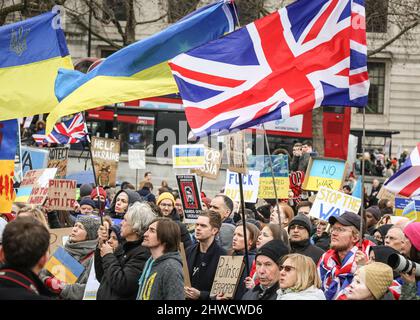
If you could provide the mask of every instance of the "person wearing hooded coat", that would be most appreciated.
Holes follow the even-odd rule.
[[[74,284],[67,284],[57,279],[48,270],[43,270],[40,275],[40,278],[51,291],[57,294],[62,298],[68,300],[82,300],[90,271],[96,246],[98,241],[97,236],[97,232],[100,225],[100,221],[98,218],[91,216],[78,216],[78,217],[69,237],[69,238],[64,247],[65,251],[71,255],[75,259],[84,267],[84,270],[77,280]]]
[[[130,205],[137,201],[142,201],[140,196],[137,192],[128,189],[124,189],[117,192],[111,204],[109,210],[105,213],[114,219],[122,219],[127,211]]]
[[[385,237],[387,233],[393,226],[393,224],[386,224],[379,227],[373,231],[373,235],[378,245],[384,245],[385,239]]]

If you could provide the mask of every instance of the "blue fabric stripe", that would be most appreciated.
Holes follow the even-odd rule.
[[[18,66],[45,60],[57,57],[63,57],[69,55],[68,50],[66,45],[64,33],[62,29],[53,29],[53,21],[57,13],[48,12],[41,15],[16,23],[7,25],[0,27],[0,68]],[[16,53],[13,48],[17,46],[22,47],[22,52]],[[19,40],[15,43],[12,39]]]
[[[62,247],[58,247],[54,254],[54,257],[58,260],[67,268],[78,278],[82,273],[84,269],[85,268],[64,249]]]
[[[62,78],[63,73],[59,72],[56,82],[56,96],[62,99],[80,86],[97,76],[124,76],[129,77],[141,71],[163,62],[167,61],[179,54],[215,39],[219,35],[229,32],[229,20],[223,8],[228,8],[232,13],[232,5],[220,1],[211,5],[205,10],[200,10],[192,14],[186,19],[181,20],[162,31],[147,38],[132,44],[118,51],[110,56],[93,70],[82,77],[78,78],[75,82],[69,83],[64,80],[68,80],[68,72],[66,72],[66,79]]]
[[[401,168],[392,176],[389,179],[385,184],[386,185],[387,185],[404,173],[412,167],[412,163],[410,157],[408,157]]]
[[[18,143],[17,138],[17,132],[18,128],[17,119],[12,120],[0,121],[0,160],[14,160],[15,158],[17,143]]]
[[[194,102],[200,102],[207,99],[211,98],[223,92],[221,91],[213,90],[190,83],[187,82],[177,76],[174,76],[180,92],[183,92],[182,97],[182,99]]]
[[[367,57],[366,55],[354,50],[350,50],[350,69],[352,70],[361,68],[367,66]]]

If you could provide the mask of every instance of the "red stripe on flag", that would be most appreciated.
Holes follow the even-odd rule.
[[[351,20],[352,25],[351,40],[352,40],[359,43],[360,44],[365,45],[367,44],[366,35],[366,28],[365,17],[362,16],[356,13],[352,13]]]
[[[349,81],[350,85],[352,85],[363,82],[367,80],[368,80],[368,72],[366,71],[367,72],[362,72],[357,74],[351,75],[350,74]]]
[[[311,30],[307,35],[302,43],[306,43],[316,38],[325,24],[327,20],[330,16],[332,12],[338,4],[338,0],[333,0],[329,5],[329,6],[323,13],[320,18],[318,18],[316,22],[311,29]]]
[[[172,63],[169,63],[169,65],[173,71],[175,71],[179,73],[183,76],[187,77],[194,80],[200,81],[204,81],[207,83],[215,85],[233,88],[242,84],[246,81],[244,80],[240,80],[230,79],[222,77],[214,76],[203,73],[198,72],[189,70],[179,66]]]
[[[420,177],[417,177],[416,179],[406,186],[400,191],[398,192],[399,194],[404,196],[409,197],[413,194],[413,192],[420,188]]]

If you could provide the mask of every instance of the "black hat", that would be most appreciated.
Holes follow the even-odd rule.
[[[378,206],[372,206],[367,209],[366,208],[366,212],[368,212],[372,214],[377,221],[379,221],[381,217],[382,216],[381,211]]]
[[[288,248],[284,243],[283,241],[279,240],[271,240],[257,250],[256,258],[260,255],[262,255],[266,256],[271,259],[276,263],[285,255],[289,253],[289,249]]]
[[[332,225],[333,225],[337,222],[345,226],[353,226],[360,230],[361,218],[360,216],[354,213],[350,212],[345,212],[345,213],[338,217],[333,216],[329,218],[328,222]]]
[[[289,234],[290,232],[290,228],[294,225],[298,225],[302,226],[307,230],[309,235],[311,234],[312,224],[310,220],[306,215],[302,214],[299,214],[293,218],[289,224],[288,228]]]
[[[84,205],[88,205],[92,207],[94,209],[96,209],[96,205],[94,201],[92,199],[88,198],[83,198],[80,202],[80,206]]]

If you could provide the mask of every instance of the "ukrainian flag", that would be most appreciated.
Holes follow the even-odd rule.
[[[415,203],[415,201],[413,200],[405,207],[402,213],[402,216],[405,217],[409,218],[410,220],[415,221],[417,220],[417,213]]]
[[[83,272],[85,268],[62,247],[58,247],[57,249],[47,262],[44,268],[61,281],[63,281],[68,284],[74,284]]]
[[[50,12],[16,23],[0,27],[0,120],[12,119],[50,112],[59,103],[54,93],[54,83],[59,68],[73,68],[70,56],[67,48],[63,31],[59,26],[59,13]]]
[[[46,134],[50,133],[55,123],[60,117],[100,106],[149,97],[174,93],[178,92],[178,88],[173,77],[167,61],[179,54],[218,38],[224,34],[233,31],[236,21],[234,17],[233,4],[223,1],[219,1],[194,12],[160,32],[150,37],[132,44],[122,49],[110,56],[89,73],[85,74],[75,71],[60,70],[55,85],[56,95],[60,102],[48,116]]]

